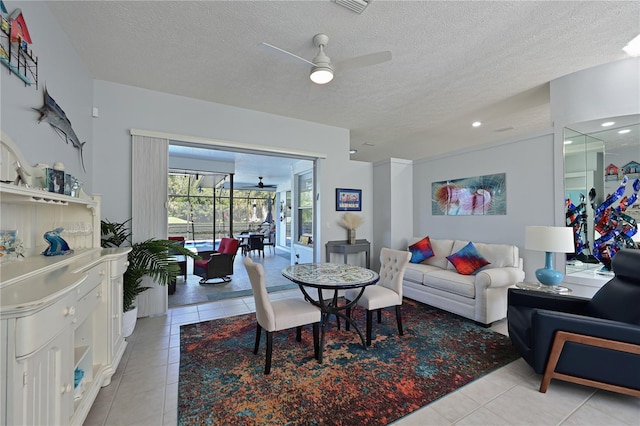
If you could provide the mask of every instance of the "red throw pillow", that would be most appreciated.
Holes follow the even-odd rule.
[[[409,246],[409,250],[412,255],[410,261],[412,263],[419,263],[429,258],[434,256],[434,254],[429,237],[427,236],[419,241]]]
[[[457,271],[459,273],[463,275],[471,275],[478,271],[481,268],[489,264],[490,264],[477,250],[473,243],[470,242],[458,252],[446,257],[453,265]]]

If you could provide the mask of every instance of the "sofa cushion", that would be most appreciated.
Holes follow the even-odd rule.
[[[514,245],[500,244],[490,244],[473,242],[477,249],[490,264],[486,268],[516,267],[520,268],[520,260],[518,247]]]
[[[423,284],[429,287],[470,298],[475,298],[475,284],[474,286],[475,277],[470,275],[463,275],[451,270],[438,269],[425,274]]]
[[[440,268],[422,263],[414,264],[409,263],[406,267],[404,275],[404,280],[410,281],[422,284],[424,279],[424,274],[437,270],[440,270]]]
[[[520,268],[520,260],[518,247],[514,245],[474,242],[474,245],[478,251],[490,264],[485,267],[487,269],[493,268],[512,267]],[[454,253],[458,251],[468,244],[468,241],[462,240],[455,240],[451,252]],[[449,261],[447,267],[449,270],[455,270],[455,268]]]
[[[417,242],[409,246],[409,251],[412,253],[410,261],[412,263],[419,263],[429,258],[434,256],[430,240],[428,235]]]
[[[430,238],[432,249],[434,253],[434,256],[427,259],[422,262],[428,265],[435,266],[439,268],[444,269],[447,267],[448,261],[446,257],[452,253],[452,249],[454,240],[438,239]]]
[[[455,253],[446,257],[453,265],[458,273],[465,275],[471,275],[481,268],[489,264],[489,263],[478,251],[472,242],[470,242]]]

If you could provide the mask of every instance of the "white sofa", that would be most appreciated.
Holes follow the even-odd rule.
[[[470,241],[438,239],[430,238],[434,256],[419,263],[409,263],[405,271],[403,283],[404,296],[459,315],[488,326],[493,322],[506,317],[507,307],[507,289],[515,284],[524,280],[523,260],[519,256],[518,246],[510,245],[473,242],[478,251],[490,264],[482,268],[473,275],[463,275],[458,273],[447,257],[463,248]],[[423,238],[414,238],[408,243],[411,245]]]

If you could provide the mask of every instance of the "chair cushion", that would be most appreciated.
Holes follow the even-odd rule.
[[[206,269],[207,268],[207,264],[209,260],[209,258],[204,259],[194,260],[194,266]]]
[[[640,250],[633,250],[628,249],[617,252],[612,261],[612,268],[616,275],[599,290],[587,304],[586,311],[591,316],[618,321],[631,324],[640,325],[640,272]]]
[[[463,275],[470,275],[472,274],[481,268],[489,264],[489,263],[478,251],[471,241],[467,245],[457,252],[447,257],[447,258],[454,266],[457,272]]]
[[[271,303],[275,317],[275,323],[271,329],[270,325],[260,324],[268,331],[278,331],[321,321],[321,313],[319,309],[311,304],[301,299],[289,298],[291,299],[281,299],[272,301]]]
[[[237,239],[224,237],[226,238],[221,239],[217,252],[222,253],[228,254],[232,254],[236,253],[238,248],[239,242]]]
[[[402,298],[394,291],[379,285],[372,285],[367,287],[366,286],[364,293],[358,301],[358,305],[368,310],[374,310],[391,306],[400,305],[402,304]],[[345,298],[352,300],[359,294],[360,290],[356,289],[345,290]]]
[[[434,256],[434,254],[429,237],[427,236],[419,241],[409,246],[409,251],[412,253],[410,261],[412,263],[419,263],[429,258]]]

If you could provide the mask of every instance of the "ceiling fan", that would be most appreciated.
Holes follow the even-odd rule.
[[[313,43],[319,50],[316,56],[310,61],[285,50],[264,42],[259,44],[260,47],[269,49],[278,53],[288,55],[288,57],[296,59],[301,64],[311,65],[310,78],[315,84],[324,84],[328,83],[333,79],[335,70],[344,70],[369,66],[385,62],[391,60],[392,56],[391,51],[383,51],[355,57],[332,63],[329,57],[325,54],[324,49],[330,39],[327,35],[320,33],[313,36]]]
[[[259,176],[259,181],[257,185],[254,186],[261,189],[266,188],[274,188],[277,186],[275,185],[265,185],[262,181],[263,177],[261,176]]]

